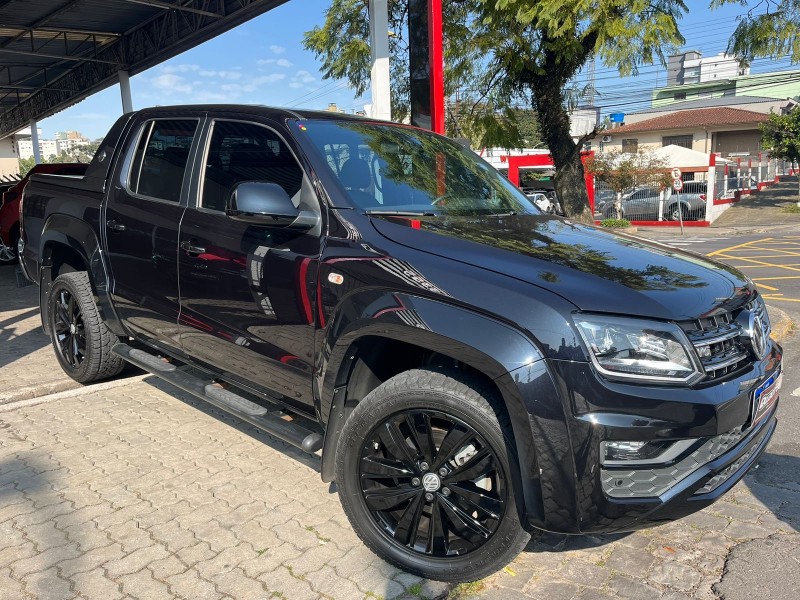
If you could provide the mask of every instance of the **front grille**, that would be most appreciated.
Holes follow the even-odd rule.
[[[745,306],[732,312],[724,311],[712,316],[681,322],[679,324],[697,351],[708,380],[716,380],[741,370],[754,360],[754,356],[742,339],[742,329],[736,321],[737,315],[745,309],[754,311],[764,319],[767,318],[763,302],[758,297]]]

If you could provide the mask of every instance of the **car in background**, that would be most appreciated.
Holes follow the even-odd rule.
[[[544,212],[551,214],[555,213],[555,206],[545,194],[536,192],[538,193],[526,193],[527,198],[533,202],[538,207]]]
[[[665,202],[664,218],[672,221],[685,220],[699,220],[705,217],[707,193],[707,182],[703,181],[690,181],[684,182],[681,192],[673,193]]]
[[[3,191],[2,198],[2,207],[0,207],[0,265],[16,263],[18,254],[17,242],[20,236],[19,213],[19,206],[23,191],[29,180],[31,175],[35,173],[40,173],[61,175],[82,176],[89,164],[73,163],[36,164],[22,179]]]
[[[660,192],[657,187],[640,187],[623,194],[619,211],[614,200],[606,201],[602,209],[604,218],[623,218],[629,220],[657,220],[658,216],[659,202],[659,196]]]

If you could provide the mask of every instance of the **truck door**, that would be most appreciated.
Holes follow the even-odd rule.
[[[200,118],[159,118],[145,121],[133,130],[129,148],[110,186],[104,217],[106,244],[113,280],[111,294],[120,318],[131,332],[158,346],[174,351],[180,351],[180,342],[177,334],[179,306],[177,257],[179,224],[186,206],[186,188],[191,177],[186,168],[196,143]]]
[[[219,119],[212,122],[208,141],[199,158],[201,177],[181,223],[179,261],[181,300],[181,338],[186,355],[224,373],[226,378],[246,387],[278,396],[284,401],[306,410],[313,406],[312,386],[315,313],[316,267],[321,245],[320,227],[307,231],[242,223],[225,215],[226,204],[235,186],[241,182],[252,181],[276,183],[284,188],[297,206],[320,213],[320,206],[307,176],[281,135],[275,129],[251,122]]]

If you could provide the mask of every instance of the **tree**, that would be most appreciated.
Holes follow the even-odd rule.
[[[754,58],[763,57],[777,58],[789,55],[794,63],[800,61],[800,2],[796,0],[757,0],[747,13],[737,18],[739,22],[728,43],[727,52],[736,56],[744,63],[750,63]],[[746,0],[712,0],[711,7],[717,8],[725,4],[734,4],[747,6],[751,3]],[[766,11],[758,15],[758,9],[762,7]]]
[[[662,191],[669,187],[671,181],[666,162],[644,149],[635,154],[618,151],[610,151],[595,155],[587,164],[587,169],[594,174],[596,178],[606,183],[616,193],[615,208],[618,216],[622,214],[622,195],[624,191],[631,189],[642,184],[657,187]]]
[[[33,157],[27,158],[19,158],[19,173],[21,177],[24,177],[33,167],[36,163]]]
[[[760,125],[762,136],[762,147],[768,150],[771,157],[789,161],[794,165],[800,166],[800,110],[795,109],[784,115],[771,113],[768,120]],[[798,177],[798,195],[800,196],[800,177]],[[797,204],[800,205],[800,197]]]
[[[638,65],[664,59],[665,50],[684,43],[676,22],[687,10],[683,0],[657,0],[631,3],[620,0],[569,0],[560,3],[549,0],[443,0],[445,47],[445,86],[448,97],[458,88],[463,94],[464,116],[486,139],[506,148],[521,147],[521,135],[512,115],[513,108],[520,106],[534,110],[541,127],[542,138],[552,153],[557,172],[554,185],[568,216],[591,221],[580,153],[583,144],[597,134],[595,130],[574,142],[569,131],[570,83],[588,61],[597,59],[624,75],[636,73]],[[305,34],[305,46],[322,59],[324,78],[346,79],[358,94],[365,92],[369,82],[368,0],[332,0],[323,25]],[[392,104],[394,118],[399,120],[408,114],[408,46],[403,33],[407,27],[408,0],[390,0],[390,50],[392,54]]]

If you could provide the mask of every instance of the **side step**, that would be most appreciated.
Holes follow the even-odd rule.
[[[278,410],[272,411],[209,380],[204,380],[190,373],[183,371],[151,354],[122,343],[117,343],[112,347],[112,352],[127,361],[153,374],[179,388],[253,425],[269,434],[306,452],[313,453],[322,448],[323,438],[320,433],[310,431],[294,421],[283,418],[277,414]]]

